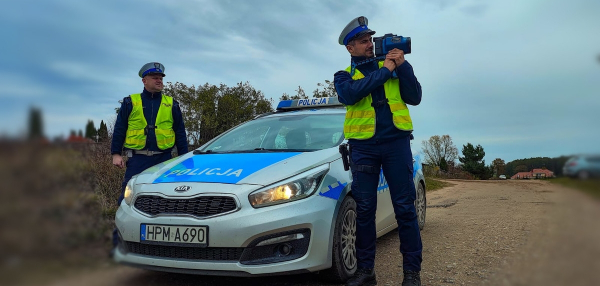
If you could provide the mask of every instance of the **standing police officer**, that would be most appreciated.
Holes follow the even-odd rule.
[[[374,61],[356,66],[353,75],[351,67],[334,74],[334,82],[340,102],[346,105],[347,111],[344,126],[344,134],[350,146],[351,169],[353,178],[351,189],[357,204],[357,213],[356,248],[358,263],[356,272],[346,285],[375,285],[376,281],[374,268],[376,232],[375,219],[380,168],[387,180],[398,226],[404,273],[403,286],[420,285],[420,275],[422,256],[422,245],[414,202],[416,194],[413,178],[413,166],[410,139],[413,128],[411,118],[406,104],[419,105],[422,96],[421,87],[414,74],[412,66],[406,61],[402,50],[394,49],[388,53],[383,61]],[[372,36],[375,32],[367,28],[368,18],[360,16],[354,19],[345,27],[339,38],[339,45],[345,45],[354,63],[374,57]],[[391,76],[395,70],[397,78]]]
[[[164,66],[156,62],[146,63],[140,70],[139,74],[145,87],[141,94],[133,94],[124,98],[115,123],[111,147],[111,152],[114,165],[120,168],[127,167],[122,185],[121,194],[116,205],[120,205],[124,197],[124,190],[131,177],[137,175],[147,168],[171,159],[172,148],[176,146],[179,155],[186,154],[188,150],[187,138],[179,104],[172,97],[162,94],[163,87]],[[118,242],[118,236],[116,228],[113,233],[113,245],[116,246]],[[128,158],[126,165],[121,155],[124,147]]]

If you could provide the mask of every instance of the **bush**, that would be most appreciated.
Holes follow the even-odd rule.
[[[14,276],[22,266],[24,273],[50,265],[70,261],[70,265],[85,261],[93,261],[100,257],[105,257],[111,246],[112,230],[114,226],[114,211],[124,171],[112,166],[108,144],[47,145],[19,142],[0,142],[0,179],[3,183],[0,189],[0,219],[3,229],[0,239],[0,256],[14,264],[13,269],[0,269],[0,276],[6,277],[10,283],[16,283]]]

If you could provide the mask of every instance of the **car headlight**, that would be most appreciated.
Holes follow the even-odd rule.
[[[319,187],[323,178],[329,169],[328,164],[326,164],[303,173],[276,184],[254,192],[249,195],[249,200],[251,205],[256,208],[285,203],[305,198],[313,194]]]
[[[134,192],[133,187],[134,183],[134,179],[133,178],[129,180],[125,188],[124,195],[124,200],[127,205],[131,205],[131,203],[135,193]]]

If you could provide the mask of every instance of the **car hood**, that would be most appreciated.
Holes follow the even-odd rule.
[[[135,184],[153,184],[186,182],[195,183],[247,184],[264,186],[290,177],[321,165],[329,163],[341,157],[336,147],[312,152],[280,152],[201,154],[195,155],[191,152],[147,169],[136,177]]]

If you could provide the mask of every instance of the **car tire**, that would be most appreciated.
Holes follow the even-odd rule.
[[[589,179],[590,175],[588,171],[579,171],[577,175],[578,179],[582,180],[586,180]]]
[[[357,267],[357,260],[355,244],[356,240],[356,202],[351,196],[347,196],[343,201],[341,205],[336,219],[333,239],[332,256],[332,267],[322,272],[320,276],[324,279],[333,282],[345,282],[353,275]]]
[[[425,225],[426,215],[426,194],[425,189],[422,183],[419,183],[417,187],[416,193],[415,208],[416,210],[419,227],[420,230],[424,230],[423,229]]]

